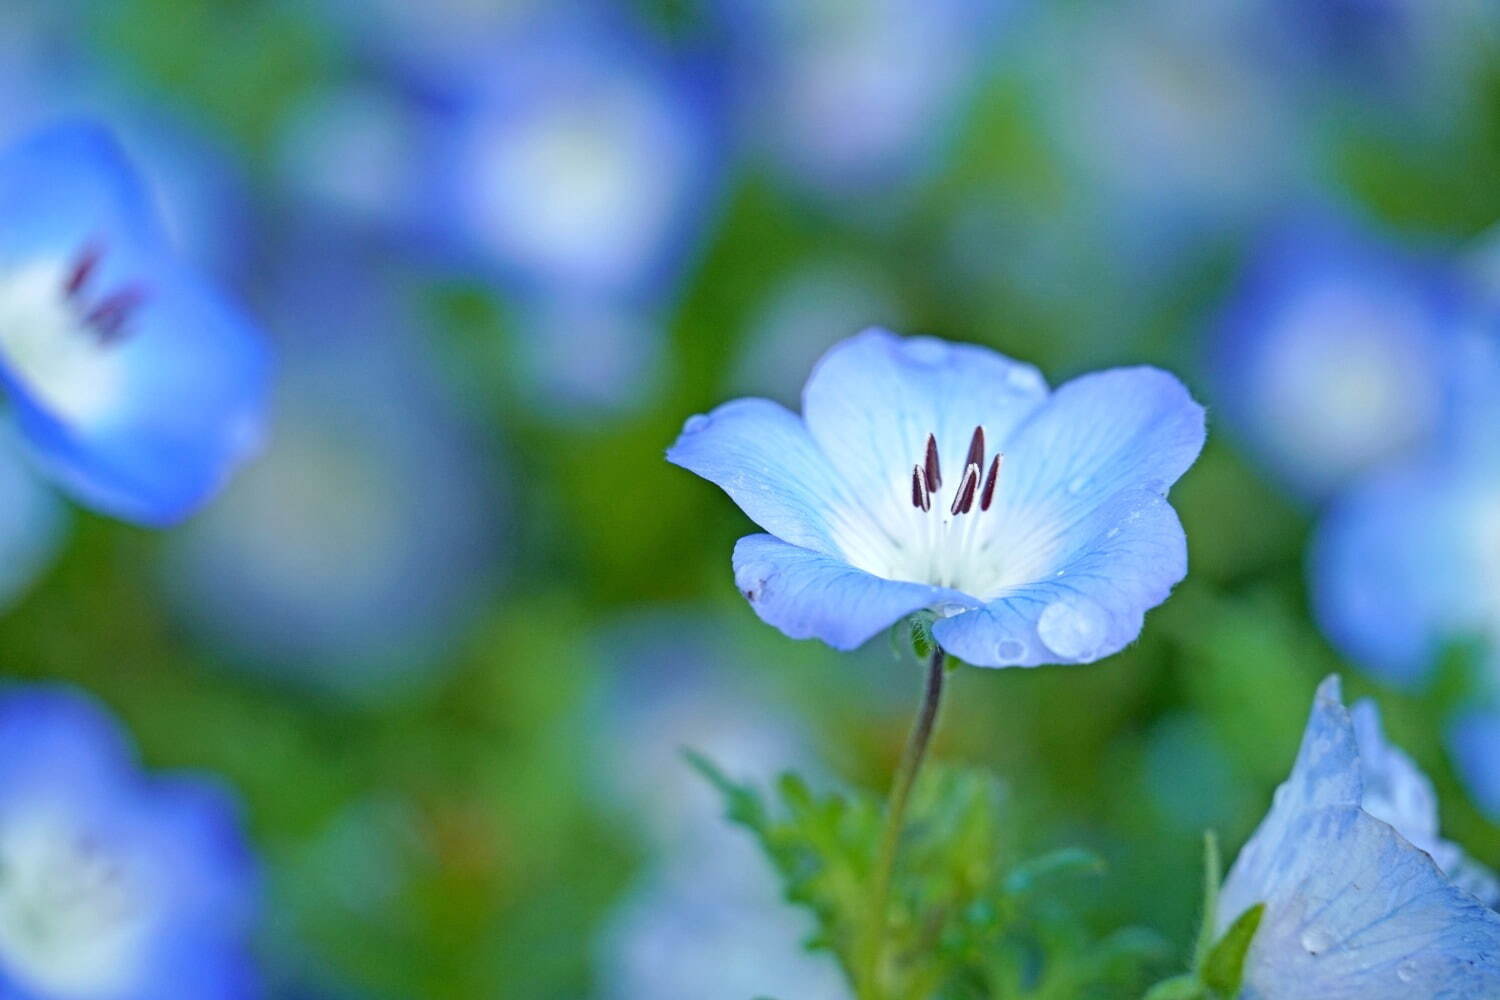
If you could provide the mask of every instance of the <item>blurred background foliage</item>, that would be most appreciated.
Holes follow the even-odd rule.
[[[680,196],[660,273],[626,288],[523,274],[471,233],[476,211],[439,195],[456,95],[509,63],[526,22],[556,13],[515,0],[253,2],[249,0],[11,0],[0,15],[0,122],[8,136],[55,115],[84,112],[113,124],[154,182],[182,245],[249,303],[276,343],[283,373],[270,451],[198,519],[162,536],[69,510],[54,560],[15,592],[0,625],[0,660],[8,677],[66,679],[97,693],[126,719],[151,764],[222,772],[241,792],[270,875],[262,949],[281,997],[839,997],[829,965],[797,948],[809,928],[777,899],[768,869],[676,752],[696,746],[737,778],[764,780],[792,766],[816,786],[882,791],[901,747],[921,673],[883,642],[844,656],[760,626],[733,588],[728,552],[750,525],[718,492],[661,459],[683,418],[742,392],[792,401],[819,351],[869,323],[982,343],[1038,364],[1053,382],[1109,364],[1155,362],[1180,374],[1211,409],[1209,449],[1173,494],[1190,538],[1191,574],[1131,649],[1098,666],[956,674],[936,754],[995,774],[1022,811],[1026,851],[1078,844],[1108,862],[1072,911],[1094,933],[1145,926],[1173,944],[1159,972],[1179,968],[1194,927],[1203,828],[1238,846],[1289,766],[1316,681],[1344,669],[1353,695],[1377,694],[1393,735],[1439,783],[1448,835],[1500,865],[1500,833],[1467,800],[1442,751],[1441,722],[1469,685],[1463,649],[1425,687],[1383,688],[1327,646],[1309,612],[1304,553],[1318,502],[1288,489],[1220,416],[1211,346],[1217,316],[1261,230],[1295,212],[1334,212],[1378,241],[1443,260],[1462,260],[1500,214],[1500,18],[1482,2],[950,0],[758,5],[728,0],[644,0],[575,12],[599,46],[667,67],[694,110],[681,170],[664,155],[619,182],[644,203]],[[651,171],[693,178],[692,194],[652,192]],[[8,543],[23,560],[40,526]]]

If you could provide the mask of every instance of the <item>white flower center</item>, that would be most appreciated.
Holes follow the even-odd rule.
[[[0,822],[0,965],[48,995],[73,998],[113,995],[131,974],[148,923],[137,888],[125,866],[106,847],[56,815],[28,815]]]
[[[1015,586],[1042,578],[1057,547],[1054,533],[1035,530],[1036,518],[1020,518],[1017,511],[1004,505],[1000,487],[1004,454],[986,455],[984,428],[976,426],[959,476],[945,479],[940,466],[936,437],[929,433],[924,454],[914,466],[902,490],[906,502],[871,512],[886,529],[880,532],[840,530],[839,543],[851,564],[886,579],[925,583],[955,590],[987,603]]]
[[[101,252],[87,246],[72,261],[61,257],[32,259],[15,266],[0,265],[0,355],[15,377],[21,380],[47,412],[68,423],[88,423],[107,412],[117,399],[123,374],[111,348],[127,333],[133,315],[143,299],[139,288],[99,288],[97,271]]]

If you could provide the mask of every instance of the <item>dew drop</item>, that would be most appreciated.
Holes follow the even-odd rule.
[[[1316,955],[1327,951],[1335,943],[1332,934],[1322,927],[1311,927],[1304,932],[1301,937],[1301,943],[1303,947],[1309,954]]]
[[[1055,654],[1068,660],[1084,660],[1093,657],[1104,643],[1106,624],[1102,610],[1091,601],[1077,598],[1054,601],[1044,609],[1037,622],[1038,634],[1044,644]]]
[[[1418,970],[1416,962],[1410,959],[1407,959],[1399,964],[1396,970],[1396,974],[1399,980],[1404,983],[1411,983],[1416,978]]]
[[[1004,663],[1012,663],[1017,662],[1024,658],[1026,651],[1026,646],[1021,642],[1013,639],[1001,641],[996,647],[996,658]]]
[[[705,429],[707,425],[711,422],[711,418],[706,414],[697,414],[688,418],[685,422],[683,428],[683,433],[692,433]]]
[[[1090,478],[1086,475],[1080,475],[1075,477],[1067,484],[1067,490],[1069,494],[1077,495],[1083,492],[1089,486]]]
[[[1039,373],[1032,368],[1021,366],[1012,366],[1009,371],[1007,377],[1008,382],[1013,390],[1027,392],[1034,391],[1042,387],[1043,381]]]

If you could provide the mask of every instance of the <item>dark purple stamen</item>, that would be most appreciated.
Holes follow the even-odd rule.
[[[75,298],[83,289],[94,272],[100,259],[101,253],[95,246],[89,245],[81,251],[72,269],[64,286],[66,297]]]
[[[934,435],[930,433],[927,440],[925,462],[925,484],[929,493],[937,491],[941,486],[941,479],[940,466],[937,445]]]
[[[102,344],[110,344],[118,341],[125,333],[125,326],[135,312],[145,300],[145,294],[140,288],[130,286],[106,296],[84,318],[84,323],[94,328]]]
[[[987,511],[991,507],[996,489],[1000,467],[1003,455],[998,452],[992,460],[980,499],[980,511]]]
[[[966,469],[970,466],[982,469],[985,449],[985,436],[982,426],[975,427],[965,462]]]
[[[978,477],[977,466],[970,465],[966,470],[960,488],[955,497],[950,510],[950,514],[956,515],[966,513],[972,510],[978,485]]]
[[[920,467],[914,466],[912,477],[912,492],[911,497],[913,506],[920,509],[924,508],[924,502],[926,495]]]

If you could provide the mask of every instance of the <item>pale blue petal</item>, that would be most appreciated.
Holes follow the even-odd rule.
[[[839,533],[861,536],[877,531],[847,497],[847,490],[798,417],[780,405],[764,399],[741,399],[724,404],[708,414],[691,417],[667,455],[668,460],[719,485],[756,524],[790,544],[840,558]]]
[[[992,451],[1008,439],[1014,429],[1048,397],[1045,381],[1033,366],[1017,362],[986,348],[923,337],[900,337],[881,329],[869,329],[834,346],[817,364],[803,391],[803,415],[809,431],[833,467],[883,523],[899,525],[909,512],[912,468],[923,460],[929,433],[936,437],[945,483],[957,485],[974,428],[983,426]]]
[[[933,586],[887,580],[853,568],[840,559],[794,545],[766,534],[743,537],[736,545],[733,560],[737,585],[760,617],[794,639],[817,638],[842,651],[856,648],[886,627],[916,610],[966,602],[964,595]]]
[[[1429,856],[1363,808],[1360,748],[1353,723],[1340,702],[1338,678],[1330,677],[1321,684],[1292,775],[1277,791],[1271,811],[1237,859],[1224,884],[1215,917],[1220,932],[1249,906],[1263,902],[1267,908],[1247,958],[1242,1000],[1405,1000],[1412,997],[1476,1000],[1500,994],[1500,917],[1446,877]]]
[[[1068,561],[1037,582],[1021,585],[978,609],[935,623],[935,635],[945,648],[967,663],[991,667],[1091,662],[1121,650],[1139,635],[1146,610],[1160,603],[1187,571],[1186,541],[1178,517],[1162,495],[1147,489],[1121,492],[1074,524],[1069,532],[1079,540]]]

